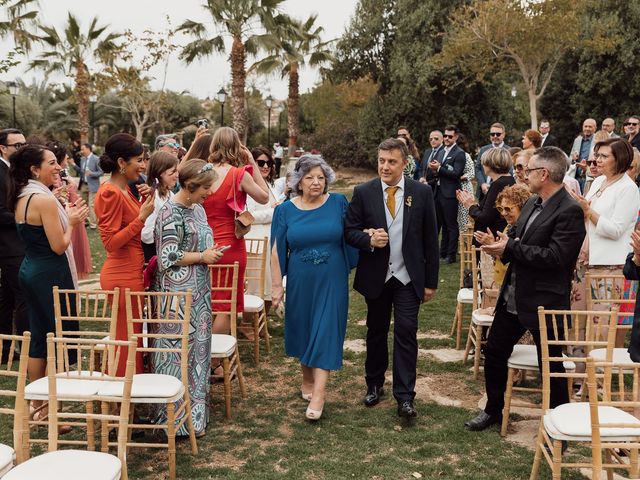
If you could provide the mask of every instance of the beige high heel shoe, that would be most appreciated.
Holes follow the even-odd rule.
[[[307,419],[314,421],[316,421],[320,419],[322,415],[323,411],[324,403],[320,409],[321,410],[315,410],[309,407],[307,407],[305,415]]]
[[[306,400],[307,401],[311,401],[312,397],[312,392],[308,393],[304,393],[301,388],[301,395],[302,399]]]

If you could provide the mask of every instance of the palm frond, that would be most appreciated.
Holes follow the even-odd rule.
[[[193,62],[197,58],[207,57],[215,53],[224,51],[224,39],[220,36],[208,39],[198,39],[191,42],[184,46],[180,54],[179,58],[189,64]]]

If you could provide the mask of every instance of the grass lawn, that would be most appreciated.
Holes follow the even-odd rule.
[[[361,402],[365,389],[363,374],[365,354],[346,349],[344,368],[331,376],[327,403],[321,421],[312,424],[303,418],[307,403],[299,395],[300,380],[298,363],[284,355],[282,325],[272,318],[272,351],[270,356],[263,355],[260,367],[255,368],[250,346],[244,344],[242,350],[248,393],[247,400],[240,399],[237,388],[234,392],[232,420],[225,420],[222,386],[216,384],[211,403],[211,420],[205,437],[198,440],[199,454],[191,457],[187,442],[179,442],[177,461],[178,479],[410,479],[414,478],[443,479],[484,479],[507,480],[528,478],[533,457],[532,450],[500,438],[496,427],[481,433],[466,432],[462,423],[478,411],[475,403],[483,391],[482,379],[475,383],[468,367],[458,363],[441,363],[426,355],[419,355],[416,407],[420,415],[413,421],[399,420],[390,390],[378,406],[368,409]],[[452,348],[455,342],[448,337],[458,285],[458,265],[443,265],[440,286],[435,300],[421,308],[419,327],[421,349]],[[166,478],[168,472],[166,456],[163,452],[133,449],[128,454],[129,478]],[[366,307],[361,296],[352,290],[347,335],[348,343],[357,343],[365,338],[366,329],[362,321],[366,315]],[[97,233],[91,230],[89,234],[94,253],[94,265],[101,265],[104,257]],[[11,423],[4,415],[0,420],[0,442],[11,444]],[[461,401],[461,407],[447,406],[428,400],[433,392]],[[567,471],[564,479],[584,479],[579,473]],[[541,478],[551,478],[548,469],[543,465]]]

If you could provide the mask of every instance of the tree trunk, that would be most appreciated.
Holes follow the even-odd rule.
[[[242,142],[246,145],[247,137],[247,131],[248,119],[246,107],[245,90],[246,71],[245,67],[246,59],[246,54],[244,46],[240,37],[234,37],[232,47],[230,58],[231,63],[232,85],[233,127],[237,132]]]
[[[80,59],[76,64],[75,95],[77,104],[79,121],[79,130],[81,143],[88,142],[89,136],[89,82],[88,73],[84,64]]]
[[[529,105],[530,113],[531,125],[531,129],[537,130],[538,126],[537,113],[537,98],[535,90],[535,87],[529,87],[528,90]]]
[[[295,62],[290,65],[289,77],[288,96],[288,130],[289,136],[288,149],[289,156],[294,156],[297,148],[297,143],[299,131],[299,81],[298,66]]]

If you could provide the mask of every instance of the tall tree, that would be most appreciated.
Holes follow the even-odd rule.
[[[281,21],[277,23],[271,28],[271,32],[261,37],[260,42],[269,52],[268,56],[253,64],[251,69],[263,74],[279,72],[282,78],[288,77],[288,112],[289,152],[295,152],[300,131],[299,120],[299,70],[307,63],[311,66],[320,66],[333,60],[333,56],[329,46],[331,42],[322,42],[323,27],[315,25],[317,15],[313,14],[304,22],[280,15]]]
[[[34,33],[36,26],[39,5],[37,0],[0,0],[0,8],[4,7],[5,18],[0,23],[0,39],[12,38],[14,43],[14,48],[4,53],[3,57],[0,61],[0,72],[5,73],[11,68],[19,64],[18,56],[30,52],[34,38]]]
[[[67,23],[61,36],[54,26],[40,25],[37,40],[44,45],[44,51],[39,54],[38,58],[30,62],[30,68],[43,69],[46,73],[61,72],[74,78],[75,86],[74,90],[78,111],[80,138],[82,142],[88,141],[89,125],[88,111],[89,107],[90,73],[87,63],[92,58],[98,62],[107,65],[113,64],[117,53],[121,47],[118,42],[122,34],[107,32],[108,26],[97,27],[97,17],[93,18],[86,32],[82,32],[77,18],[69,12]]]
[[[210,34],[205,23],[187,20],[176,29],[196,38],[183,48],[180,58],[189,64],[198,58],[207,57],[215,53],[225,53],[224,36],[230,36],[232,40],[231,51],[229,58],[231,67],[232,85],[233,126],[237,131],[241,139],[246,143],[248,118],[247,114],[245,93],[246,75],[246,62],[247,54],[253,55],[257,53],[256,35],[260,26],[267,24],[273,25],[274,14],[283,0],[206,0],[203,7],[211,17],[215,25],[223,30],[223,34]]]

